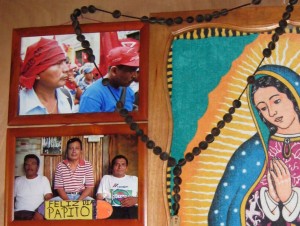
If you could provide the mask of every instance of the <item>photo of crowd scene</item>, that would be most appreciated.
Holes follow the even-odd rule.
[[[134,111],[138,110],[138,99],[139,83],[138,79],[139,71],[139,65],[140,33],[137,29],[130,31],[120,31],[93,33],[82,33],[89,42],[95,58],[95,62],[89,62],[87,54],[74,34],[66,35],[55,35],[27,37],[23,37],[21,41],[21,67],[19,81],[19,98],[18,115],[33,115],[56,114],[102,112],[114,112],[118,110],[116,107],[117,102],[121,101],[124,107],[129,111]],[[102,82],[107,77],[109,84]]]

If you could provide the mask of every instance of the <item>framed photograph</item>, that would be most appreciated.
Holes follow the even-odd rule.
[[[110,205],[114,205],[113,203],[119,202],[121,195],[133,196],[137,198],[137,202],[135,206],[136,212],[134,219],[111,219],[103,218],[104,211],[97,201],[92,206],[89,215],[82,211],[75,214],[71,208],[69,213],[64,216],[62,211],[66,210],[58,209],[54,211],[50,207],[45,204],[45,211],[44,209],[45,218],[42,224],[55,226],[68,225],[77,225],[88,224],[92,226],[105,223],[105,225],[112,226],[122,225],[123,226],[144,226],[147,212],[146,197],[147,197],[146,184],[147,155],[145,145],[134,132],[125,125],[104,125],[100,126],[67,126],[63,129],[56,127],[50,129],[46,127],[32,128],[18,128],[8,129],[7,133],[6,184],[6,195],[5,226],[31,225],[36,226],[40,225],[41,221],[28,220],[24,219],[24,215],[19,216],[18,207],[18,201],[19,193],[26,191],[26,184],[19,191],[19,181],[23,178],[31,179],[30,176],[35,168],[35,178],[44,177],[49,183],[52,191],[55,198],[59,196],[54,188],[58,182],[54,179],[59,174],[56,174],[61,163],[72,162],[76,156],[73,149],[80,146],[79,157],[80,161],[86,162],[79,167],[87,166],[84,172],[90,174],[84,176],[83,184],[88,184],[92,177],[94,185],[87,196],[96,200],[100,182],[106,175],[114,175],[115,172],[111,164],[115,156],[125,156],[128,162],[126,169],[126,175],[130,175],[131,178],[136,178],[136,188],[125,189],[125,185],[121,188],[117,188],[115,196],[112,195],[110,200],[107,196],[105,202]],[[41,148],[45,149],[43,146],[46,141],[52,141],[49,147],[60,146],[61,155],[53,155],[40,153]],[[28,159],[37,158],[39,159],[38,167],[34,166]],[[140,129],[147,132],[146,125],[139,125]],[[36,199],[30,201],[30,203],[35,203]],[[83,205],[89,204],[89,202],[84,202]],[[64,188],[68,194],[67,188]]]
[[[61,155],[62,153],[62,138],[60,137],[42,137],[41,140],[41,155]]]
[[[140,22],[119,22],[115,23],[86,24],[80,26],[81,33],[76,35],[72,26],[62,26],[23,28],[13,30],[9,109],[8,125],[58,124],[109,122],[124,121],[118,113],[117,103],[121,103],[124,108],[128,110],[136,120],[147,120],[147,114],[148,46],[148,25]],[[94,59],[91,63],[90,55],[94,55]]]

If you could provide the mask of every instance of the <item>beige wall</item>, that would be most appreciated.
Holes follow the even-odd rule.
[[[0,105],[0,149],[2,158],[0,158],[0,209],[4,209],[5,160],[7,119],[9,92],[10,65],[11,61],[11,41],[13,28],[59,25],[65,24],[69,22],[69,16],[74,9],[86,5],[94,5],[99,8],[110,10],[119,9],[125,14],[136,16],[149,16],[150,13],[154,13],[172,11],[183,11],[192,10],[211,9],[230,8],[239,4],[252,2],[249,0],[238,1],[234,0],[203,0],[199,1],[191,0],[166,0],[162,1],[148,0],[103,0],[99,1],[93,0],[88,1],[68,0],[0,0],[0,67],[1,71],[0,80],[0,88],[1,92]],[[163,162],[149,152],[148,159],[150,163],[148,168],[148,226],[155,226],[166,225],[167,218],[165,212],[165,208],[163,204],[162,197],[163,193],[162,184],[164,180],[163,175]],[[88,14],[85,16],[103,22],[114,21],[111,16],[97,12],[94,14]],[[289,0],[263,0],[261,5],[275,6],[282,5]],[[4,225],[4,211],[0,211],[0,225]],[[149,130],[151,137],[155,138],[154,131]],[[90,23],[90,21],[85,19],[80,22]],[[156,111],[152,107],[149,111]],[[149,56],[151,60],[155,56]]]

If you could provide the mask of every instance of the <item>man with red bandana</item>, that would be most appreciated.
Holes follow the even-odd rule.
[[[29,46],[27,49],[24,61],[21,69],[20,82],[19,105],[19,115],[32,115],[47,114],[68,113],[72,113],[72,104],[68,101],[69,96],[64,93],[60,88],[66,84],[68,67],[65,61],[66,57],[65,53],[56,40],[51,39],[41,38],[39,41]]]

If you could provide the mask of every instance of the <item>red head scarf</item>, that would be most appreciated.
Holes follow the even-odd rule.
[[[38,42],[31,45],[27,49],[24,61],[21,70],[20,85],[28,89],[32,89],[33,85],[35,81],[36,75],[44,71],[51,66],[58,63],[66,58],[65,53],[61,47],[59,46],[57,41],[52,39],[41,38]]]

